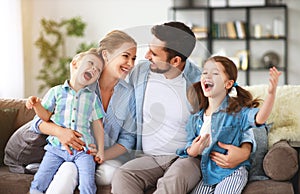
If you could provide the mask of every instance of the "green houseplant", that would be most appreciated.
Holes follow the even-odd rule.
[[[61,84],[69,77],[69,64],[75,54],[72,56],[67,56],[66,51],[66,42],[67,38],[74,37],[83,37],[86,26],[86,23],[82,21],[81,17],[75,17],[68,19],[62,19],[59,21],[44,19],[46,18],[41,19],[41,25],[42,27],[39,38],[35,41],[35,46],[39,47],[39,56],[43,61],[42,67],[37,78],[38,79],[44,81],[39,87],[39,92],[42,92],[44,89],[52,87],[56,85]],[[92,47],[97,47],[96,43],[80,43],[76,52],[77,53],[87,50]]]

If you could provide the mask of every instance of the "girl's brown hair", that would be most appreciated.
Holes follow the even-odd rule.
[[[235,113],[239,112],[242,108],[243,107],[258,107],[260,104],[261,99],[253,99],[253,98],[252,94],[248,91],[237,85],[236,84],[235,88],[237,93],[236,97],[230,97],[229,100],[229,104],[227,108],[226,107],[226,112],[231,113]],[[194,113],[200,110],[201,109],[207,109],[208,105],[208,98],[204,96],[203,90],[202,90],[200,81],[195,83],[189,88],[188,93],[188,98],[190,102],[194,108]],[[206,59],[205,64],[207,61],[218,62],[224,67],[226,76],[227,76],[228,80],[232,80],[236,83],[238,71],[236,66],[231,60],[226,57],[220,56],[216,56]],[[227,93],[230,93],[232,89],[232,88],[228,89]]]

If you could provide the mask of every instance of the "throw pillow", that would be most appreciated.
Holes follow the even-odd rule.
[[[266,174],[268,176],[273,180],[278,181],[287,181],[292,179],[298,171],[298,160],[299,154],[298,156],[297,150],[290,146],[288,142],[284,140],[283,140],[273,144],[273,145],[269,150],[264,159],[263,163],[263,167]]]
[[[40,163],[43,157],[44,153],[44,147],[46,143],[46,135],[38,134],[31,130],[31,126],[32,120],[19,128],[10,138],[5,148],[5,155],[4,162],[9,168],[10,172],[21,173],[25,173],[27,172],[25,167],[30,164],[35,163]]]
[[[13,128],[16,116],[18,112],[18,109],[10,108],[6,108],[4,109],[0,109],[0,136],[2,140],[0,142],[0,166],[4,165],[3,164],[4,155],[4,151],[5,145],[9,138],[13,133]]]
[[[256,150],[255,152],[251,154],[250,158],[251,166],[249,173],[249,181],[261,180],[265,180],[269,179],[266,175],[263,168],[263,161],[266,154],[268,150],[268,130],[271,126],[272,125],[267,125],[267,128],[253,128],[253,131],[255,139],[257,145]]]

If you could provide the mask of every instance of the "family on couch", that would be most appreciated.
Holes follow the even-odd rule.
[[[105,64],[97,85],[96,92],[103,106],[104,143],[105,149],[104,156],[106,161],[97,167],[96,174],[96,182],[102,184],[112,184],[112,193],[143,193],[147,190],[155,188],[154,193],[186,193],[192,191],[201,179],[201,172],[207,167],[202,165],[200,155],[210,140],[218,137],[203,134],[203,138],[196,137],[192,144],[199,144],[198,154],[193,157],[183,158],[176,154],[177,149],[186,147],[187,141],[187,133],[185,129],[194,107],[190,105],[200,103],[198,98],[189,99],[186,95],[193,83],[202,81],[200,69],[188,59],[193,50],[196,43],[195,37],[191,29],[181,22],[170,22],[152,27],[153,38],[149,45],[149,49],[145,56],[147,60],[140,62],[133,68],[136,56],[137,45],[133,38],[121,31],[113,31],[105,36],[100,42],[99,49]],[[216,148],[227,152],[218,152],[214,149],[209,153],[209,160],[220,168],[235,169],[243,162],[248,160],[251,152],[255,151],[255,142],[252,130],[245,130],[240,137],[238,144],[233,145],[214,142]],[[231,88],[236,86],[236,78],[232,79],[220,66],[219,62],[214,61],[212,71],[203,86],[209,95],[213,95],[215,90],[218,102],[211,110],[211,103],[216,102],[214,96],[208,96],[209,103],[199,106],[205,110],[215,111]],[[56,125],[52,122],[46,122],[36,117],[33,122],[32,128],[39,133],[55,136],[66,149],[70,146],[74,149],[81,150],[85,143],[80,140],[80,136],[74,130]],[[64,162],[58,170],[47,190],[43,190],[39,192],[56,193],[73,193],[78,181],[77,168],[73,162]],[[277,83],[280,73],[275,69],[270,69],[270,84],[269,91],[271,109],[275,96]],[[266,120],[269,113],[260,121],[254,120],[255,115],[252,120],[257,122],[252,125],[263,124]],[[242,107],[253,107],[238,101],[235,108]],[[96,149],[95,145],[90,145],[90,153],[95,155]],[[207,125],[208,133],[214,134],[214,127]],[[124,81],[128,74],[129,82]],[[218,84],[214,83],[215,79],[219,79]],[[216,183],[209,189],[215,189]],[[241,95],[238,90],[237,96]]]

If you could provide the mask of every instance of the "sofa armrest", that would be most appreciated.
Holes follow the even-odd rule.
[[[271,147],[265,156],[263,162],[263,167],[266,175],[270,177],[271,179],[279,181],[285,181],[289,180],[295,175],[298,170],[298,155],[296,150],[289,145],[287,141],[279,141]]]

